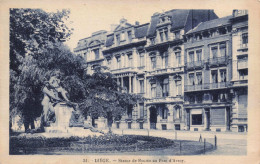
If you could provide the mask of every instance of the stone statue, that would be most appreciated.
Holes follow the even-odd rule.
[[[60,83],[59,74],[56,73],[55,75],[50,77],[49,81],[47,82],[46,83],[43,89],[44,97],[42,101],[43,109],[43,117],[44,117],[43,121],[44,126],[48,126],[48,114],[49,112],[53,112],[54,114],[54,108],[57,104],[62,102],[67,104],[68,106],[72,106],[74,110],[77,110],[78,106],[76,103],[72,103],[71,100],[70,102],[67,96],[67,91],[63,88],[60,85]]]

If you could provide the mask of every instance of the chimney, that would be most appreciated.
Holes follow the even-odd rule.
[[[139,26],[140,24],[139,20],[138,22],[137,20],[135,23],[136,26]]]

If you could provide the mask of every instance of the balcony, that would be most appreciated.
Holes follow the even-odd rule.
[[[216,66],[227,65],[228,63],[228,58],[225,56],[222,57],[212,58],[209,59],[209,66],[211,67]]]
[[[187,68],[188,70],[195,69],[199,69],[203,68],[204,62],[205,61],[196,61],[192,62],[188,62],[187,64]]]
[[[160,103],[175,102],[183,101],[183,97],[182,96],[178,96],[176,97],[157,97],[149,99],[146,100],[146,102],[147,104]]]
[[[202,90],[215,89],[226,88],[228,86],[228,82],[220,82],[218,83],[205,83],[201,85],[185,85],[184,91],[186,92],[189,91],[198,91]]]
[[[243,69],[249,68],[248,67],[248,60],[238,60],[237,67],[238,70]]]
[[[114,74],[119,73],[130,72],[134,72],[137,70],[133,67],[126,67],[122,68],[110,70],[112,71],[110,72]]]
[[[149,71],[147,75],[150,76],[159,75],[172,73],[183,72],[184,70],[184,68],[182,67],[173,67],[169,68],[157,69],[150,71]]]

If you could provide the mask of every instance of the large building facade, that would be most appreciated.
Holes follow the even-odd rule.
[[[110,32],[104,31],[100,31],[93,33],[91,37],[79,40],[78,45],[74,50],[75,54],[83,56],[86,60],[88,64],[88,74],[93,73],[93,68],[98,65],[107,66],[110,72],[115,75],[115,79],[124,89],[124,91],[133,94],[139,94],[146,98],[144,102],[137,102],[133,108],[127,109],[126,115],[122,116],[121,120],[114,120],[112,127],[120,129],[152,129],[169,130],[167,129],[198,131],[206,130],[217,131],[247,131],[247,66],[247,48],[247,12],[235,10],[233,15],[222,18],[218,18],[213,10],[172,10],[161,13],[156,13],[152,16],[150,22],[141,25],[137,22],[133,25],[128,23],[126,19],[121,19],[118,25],[113,25]],[[241,43],[241,36],[243,46],[245,46],[241,51],[241,44],[233,44],[234,42]],[[103,127],[107,125],[101,124],[96,127]]]

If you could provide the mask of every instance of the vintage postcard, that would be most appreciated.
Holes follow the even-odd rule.
[[[0,32],[1,40],[1,83],[0,87],[1,112],[0,163],[126,163],[144,164],[153,163],[259,163],[259,101],[259,47],[260,43],[259,22],[260,1],[179,1],[175,0],[127,1],[105,0],[95,1],[87,0],[85,1],[0,1],[1,10],[0,14],[1,24]]]

